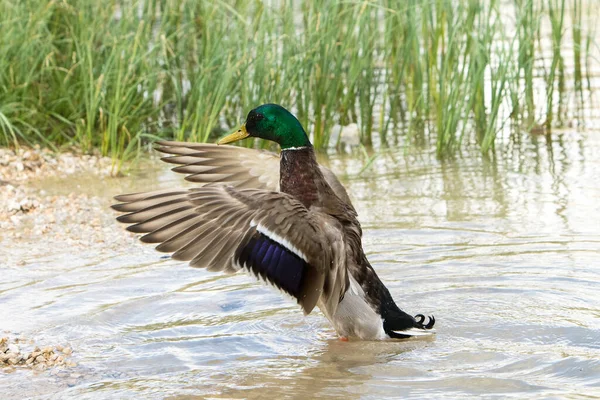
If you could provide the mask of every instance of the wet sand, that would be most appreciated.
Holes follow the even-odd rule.
[[[60,234],[56,230],[65,219],[75,222],[78,217],[86,217],[79,211],[90,208],[90,198],[85,195],[49,195],[46,190],[40,190],[35,184],[51,177],[55,179],[66,179],[75,174],[90,173],[101,179],[111,176],[111,159],[102,156],[78,154],[71,152],[55,153],[39,148],[21,148],[16,150],[0,148],[0,225],[1,237],[17,239],[31,236]],[[84,221],[93,225],[99,225],[97,220]]]

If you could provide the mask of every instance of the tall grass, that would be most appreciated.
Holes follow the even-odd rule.
[[[521,114],[526,112],[527,122],[532,123],[535,117],[534,89],[535,45],[536,42],[539,38],[539,31],[542,12],[537,3],[532,0],[515,0],[516,19],[518,43],[518,70],[521,78],[518,82],[517,91],[525,90],[525,108],[521,110],[518,95],[514,97],[514,107],[513,112]]]
[[[531,0],[496,1],[408,0],[384,0],[333,2],[324,0],[263,2],[250,0],[131,0],[96,2],[90,0],[0,1],[0,146],[39,143],[53,147],[76,145],[86,151],[97,149],[118,162],[135,154],[142,142],[157,137],[171,137],[179,140],[210,141],[240,123],[249,109],[263,102],[277,102],[293,110],[310,133],[316,149],[331,147],[330,134],[335,124],[358,123],[361,143],[387,145],[405,134],[409,142],[424,143],[431,134],[439,157],[451,155],[468,143],[477,144],[485,154],[493,148],[498,130],[510,114],[518,126],[545,122],[548,128],[561,123],[563,92],[572,85],[582,100],[586,78],[591,91],[589,75],[598,9],[579,0],[550,0],[547,4]],[[570,30],[574,47],[572,57],[565,57],[564,34]],[[550,59],[543,59],[545,42],[551,43]],[[567,59],[573,60],[573,74],[565,73]],[[541,97],[535,87],[543,84],[545,97]],[[545,24],[551,27],[546,37],[540,28]]]
[[[555,85],[558,85],[560,99],[558,103],[562,104],[562,95],[564,92],[564,60],[561,51],[562,40],[564,34],[565,0],[549,0],[548,5],[548,9],[551,26],[552,50],[552,58],[550,68],[546,78],[547,97],[546,104],[546,119],[545,123],[548,129],[551,129],[554,116],[554,109],[553,105],[554,101]],[[562,112],[559,105],[559,117]]]

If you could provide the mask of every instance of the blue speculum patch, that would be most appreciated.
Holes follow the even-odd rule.
[[[256,274],[261,276],[281,289],[298,298],[302,285],[303,277],[308,266],[306,262],[296,254],[279,243],[273,240],[258,231],[239,254],[238,259],[238,263]]]

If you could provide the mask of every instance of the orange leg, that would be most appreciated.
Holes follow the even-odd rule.
[[[341,338],[340,336],[340,341],[347,342],[350,340],[346,337],[342,336]]]

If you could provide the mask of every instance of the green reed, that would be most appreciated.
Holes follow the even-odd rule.
[[[582,69],[582,52],[583,48],[582,39],[582,7],[579,1],[575,0],[572,3],[572,21],[573,50],[574,70],[574,79],[575,87],[579,101],[583,104],[583,88],[582,84],[583,80]]]
[[[517,83],[517,91],[525,90],[525,111],[530,122],[533,121],[535,114],[534,91],[534,83],[535,43],[539,36],[539,30],[541,18],[541,10],[534,0],[514,0],[514,7],[516,12],[518,47],[518,70],[521,78]],[[513,113],[522,113],[517,97],[514,97]]]
[[[586,61],[586,76],[587,90],[591,93],[592,91],[591,78],[590,74],[592,62],[597,62],[597,57],[595,60],[592,51],[592,46],[598,47],[595,41],[596,36],[598,32],[597,24],[592,24],[588,29],[586,37],[585,51],[586,55],[585,59]],[[588,2],[587,15],[594,16],[598,16],[600,13],[600,6],[595,2]]]
[[[582,100],[585,78],[591,91],[589,72],[595,44],[594,15],[600,10],[579,0],[552,0],[546,4],[531,0],[496,1],[404,0],[272,2],[207,0],[128,0],[120,2],[95,2],[88,0],[68,0],[15,2],[0,0],[0,146],[39,143],[55,148],[74,145],[88,152],[95,149],[114,158],[115,164],[136,154],[142,142],[160,137],[209,142],[241,123],[249,109],[263,102],[277,102],[293,110],[310,133],[316,149],[330,148],[330,133],[335,124],[358,123],[362,145],[397,143],[405,136],[408,143],[424,144],[431,138],[440,157],[454,154],[466,144],[474,143],[485,153],[493,149],[498,131],[510,115],[517,126],[539,124],[560,125],[565,114],[563,96],[569,78]],[[564,33],[572,30],[574,74],[565,73]],[[541,39],[552,42],[550,59],[542,60]],[[534,87],[545,86],[546,98],[540,98]],[[551,28],[547,38],[540,28],[545,20]]]
[[[546,105],[546,119],[545,123],[548,130],[552,127],[554,115],[554,109],[553,105],[554,101],[555,85],[558,85],[560,99],[558,103],[562,103],[562,95],[564,92],[564,61],[561,52],[561,46],[564,33],[563,29],[565,12],[565,0],[550,0],[548,3],[548,12],[551,25],[552,51],[552,58],[550,67],[546,77],[546,88],[547,92]],[[561,109],[559,105],[559,118],[561,115]]]

